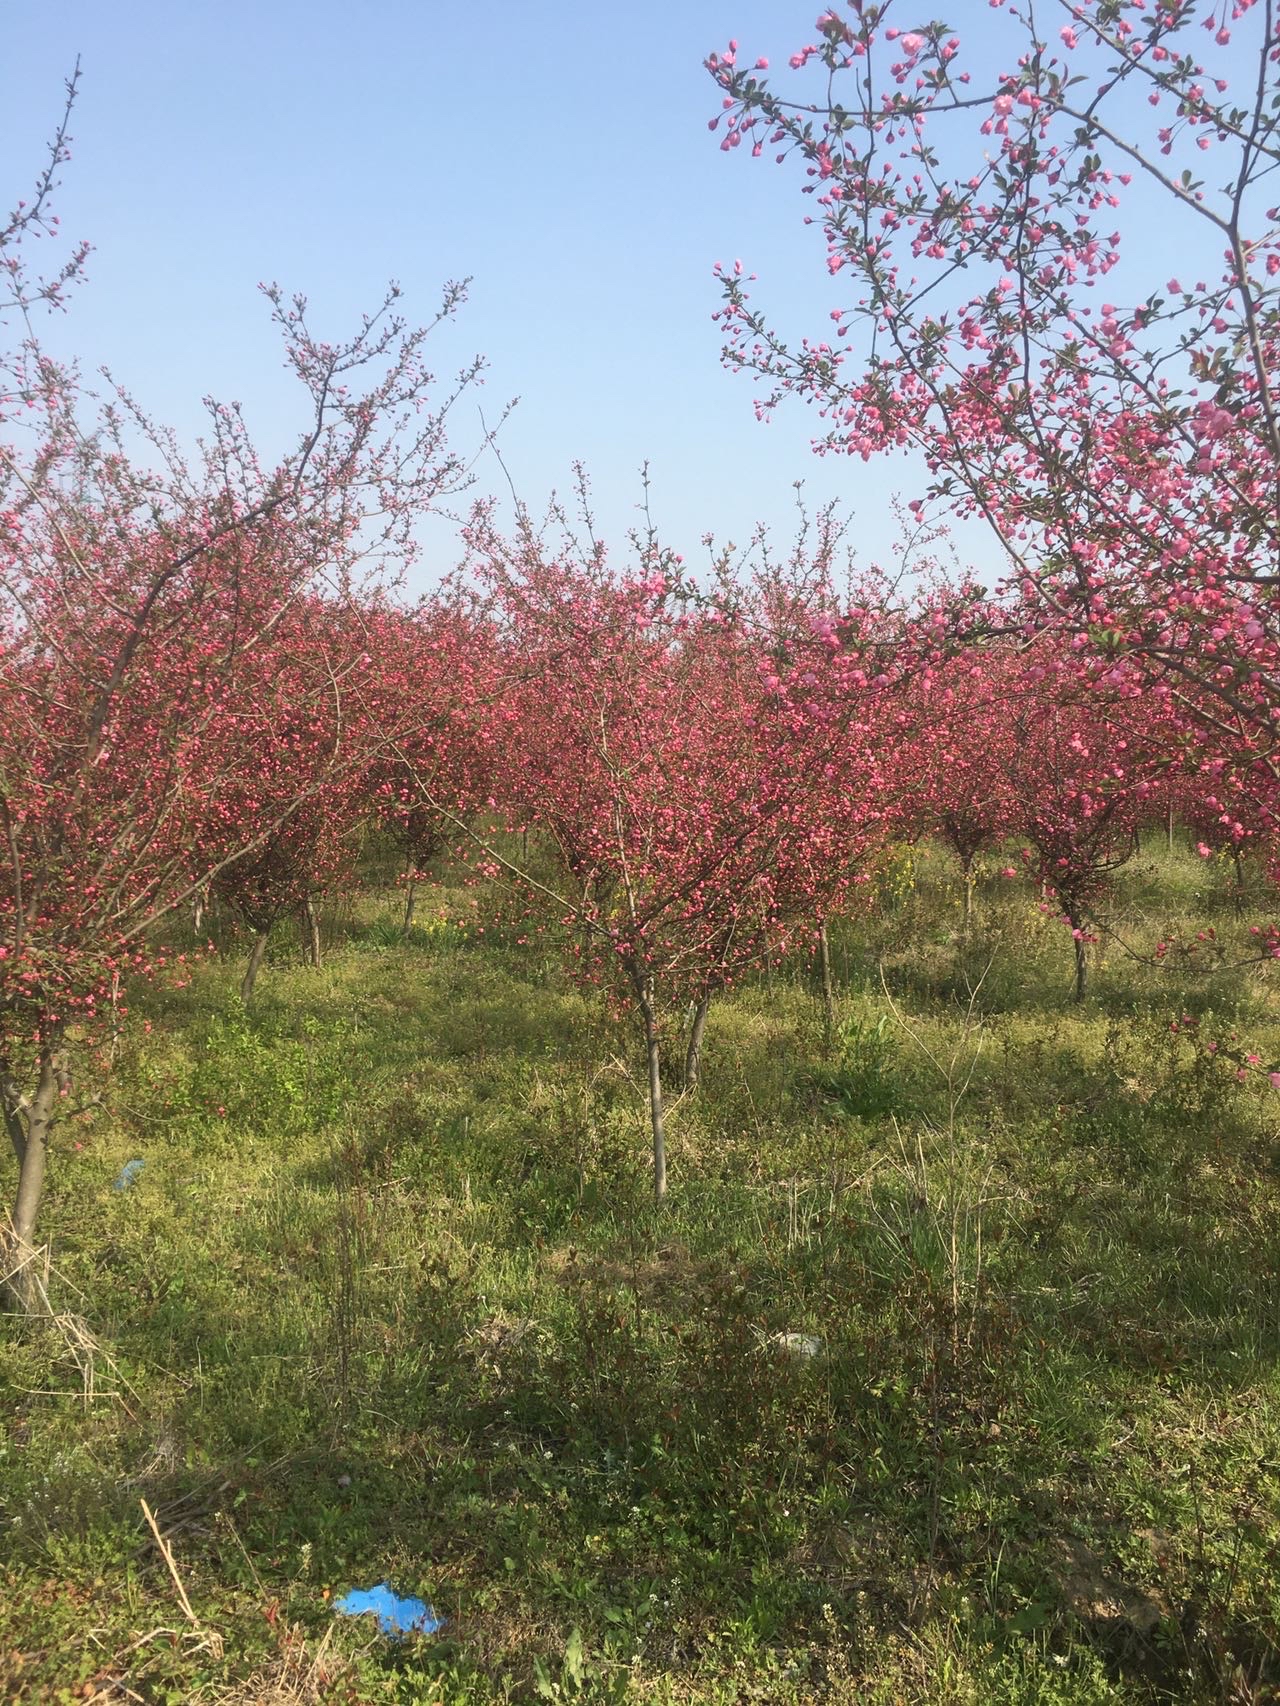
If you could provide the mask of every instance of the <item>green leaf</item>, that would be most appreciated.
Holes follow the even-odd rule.
[[[576,1625],[571,1632],[566,1647],[564,1658],[564,1673],[576,1684],[580,1684],[583,1678],[584,1650],[582,1632]]]

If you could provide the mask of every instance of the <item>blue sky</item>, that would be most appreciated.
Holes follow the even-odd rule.
[[[641,6],[416,0],[127,0],[7,0],[0,74],[0,130],[6,203],[23,194],[60,109],[61,83],[79,53],[84,78],[59,205],[66,233],[94,243],[89,275],[53,339],[92,367],[105,362],[154,413],[188,439],[198,430],[203,393],[241,401],[264,447],[281,450],[299,422],[299,400],[283,370],[257,281],[270,278],[310,296],[318,329],[338,336],[398,278],[413,318],[430,317],[444,278],[473,275],[471,302],[436,342],[434,364],[446,376],[479,350],[491,363],[482,401],[490,417],[515,395],[522,400],[502,437],[503,459],[523,499],[537,509],[581,457],[592,473],[599,526],[612,541],[638,522],[640,463],[650,461],[654,518],[667,544],[696,560],[703,532],[744,542],[757,520],[790,537],[798,478],[811,505],[839,496],[852,516],[851,537],[867,560],[890,555],[896,535],[889,497],[915,489],[909,463],[818,460],[807,450],[814,419],[797,406],[763,427],[753,418],[751,381],[721,368],[712,264],[741,256],[760,276],[759,297],[785,326],[820,333],[829,304],[818,232],[804,229],[798,172],[724,156],[706,127],[719,102],[701,60],[733,36],[780,64],[810,33],[815,6],[775,0],[649,0]],[[454,558],[450,528],[432,530],[432,568],[447,569]],[[476,409],[464,403],[453,436],[464,449],[480,434]],[[996,560],[976,531],[963,544],[989,574]],[[481,463],[480,490],[506,491],[501,469]]]

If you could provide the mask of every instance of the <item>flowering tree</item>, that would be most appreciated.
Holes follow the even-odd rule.
[[[1248,748],[1261,744],[1257,736],[1234,755],[1232,763],[1221,757],[1210,757],[1197,766],[1193,773],[1180,779],[1179,796],[1176,809],[1190,833],[1197,853],[1204,859],[1219,854],[1231,857],[1234,880],[1228,885],[1237,916],[1243,912],[1245,888],[1244,856],[1251,852],[1261,853],[1269,864],[1272,877],[1275,873],[1276,822],[1273,778],[1264,762],[1248,763]]]
[[[640,1022],[647,1066],[656,1196],[667,1191],[661,1039],[667,1013],[691,1003],[694,1017],[686,1053],[685,1087],[696,1084],[708,1001],[757,961],[767,940],[783,938],[847,880],[853,852],[841,844],[835,807],[848,816],[861,807],[878,763],[868,710],[878,701],[851,645],[820,615],[804,645],[785,662],[762,649],[740,611],[731,614],[680,595],[674,562],[651,554],[631,576],[610,571],[600,551],[583,565],[550,558],[528,528],[511,547],[481,526],[472,535],[502,611],[510,686],[504,702],[517,730],[499,783],[513,821],[539,825],[560,851],[567,879],[554,904],[572,933],[569,951],[582,976],[610,983]],[[837,720],[836,678],[848,688],[860,677],[864,699],[844,698]]]
[[[361,696],[379,729],[397,728],[396,738],[382,746],[368,779],[377,820],[407,856],[404,930],[412,926],[417,886],[429,861],[447,847],[466,842],[466,825],[493,806],[494,746],[501,726],[494,712],[504,690],[503,659],[493,624],[474,598],[451,586],[423,600],[410,612],[383,612],[368,633],[375,674]]]
[[[785,560],[777,557],[763,528],[739,560],[723,554],[715,563],[717,602],[738,623],[770,690],[790,718],[789,741],[801,783],[793,832],[779,848],[776,880],[797,929],[811,935],[828,1047],[835,1037],[835,998],[828,934],[828,917],[870,897],[872,872],[891,838],[910,833],[917,792],[911,757],[919,751],[920,703],[911,691],[916,678],[927,681],[936,652],[934,598],[913,597],[914,610],[900,600],[898,581],[874,567],[858,567],[845,542],[848,526],[832,504],[810,519],[802,507],[794,545]],[[901,563],[919,570],[935,567],[915,560],[920,538],[905,540]],[[934,593],[967,602],[967,591],[942,586]]]
[[[1012,736],[998,751],[1008,800],[1008,827],[1031,843],[1027,854],[1046,890],[1058,899],[1075,948],[1075,1000],[1086,994],[1091,917],[1112,872],[1124,864],[1136,849],[1138,829],[1149,815],[1151,799],[1168,770],[1169,733],[1158,710],[1137,694],[1100,693],[1068,651],[1043,641],[1024,656],[996,660],[989,679],[991,688],[1011,709]]]
[[[225,694],[213,736],[223,756],[210,767],[211,780],[189,856],[193,872],[214,871],[211,892],[227,904],[252,933],[252,945],[240,992],[246,1004],[251,998],[271,930],[281,916],[298,916],[311,964],[320,964],[319,898],[352,868],[355,834],[365,815],[369,768],[397,724],[376,722],[369,712],[365,682],[376,666],[363,644],[367,622],[361,609],[310,596],[297,598],[272,631],[260,675]],[[248,825],[258,825],[261,833],[245,844]]]
[[[120,391],[103,403],[35,344],[32,318],[41,304],[55,302],[78,267],[79,250],[51,283],[31,278],[22,240],[51,223],[47,200],[66,147],[64,126],[34,200],[0,228],[0,310],[15,339],[0,363],[0,1100],[19,1173],[5,1262],[10,1288],[28,1308],[41,1302],[32,1246],[51,1130],[69,1087],[74,1037],[91,1043],[122,977],[156,967],[145,938],[160,918],[242,856],[265,846],[300,802],[291,800],[276,818],[241,814],[202,861],[193,851],[211,799],[225,797],[236,770],[235,721],[262,690],[272,645],[298,601],[317,592],[348,600],[363,576],[412,553],[416,518],[465,479],[465,466],[446,448],[445,423],[452,396],[433,406],[422,353],[427,330],[409,328],[396,313],[396,289],[346,342],[326,343],[310,330],[305,301],[266,291],[289,367],[303,388],[305,421],[296,449],[273,468],[260,463],[237,408],[210,404],[209,434],[194,463]],[[465,293],[450,285],[441,314],[453,314]],[[135,452],[140,440],[154,455],[150,467]]]
[[[955,854],[960,864],[963,886],[963,915],[966,929],[972,921],[976,857],[1013,832],[1013,805],[1008,778],[1016,741],[1015,706],[1011,696],[1011,659],[999,648],[973,645],[939,662],[914,686],[917,732],[912,740],[903,742],[898,760],[905,826],[913,836],[936,834]]]
[[[1135,667],[1215,749],[1229,755],[1258,738],[1250,759],[1274,778],[1280,699],[1280,220],[1270,185],[1280,157],[1280,111],[1274,99],[1280,28],[1271,3],[1223,7],[1214,0],[1060,0],[1037,9],[995,0],[973,42],[906,12],[900,0],[828,8],[791,60],[795,89],[785,89],[731,45],[707,64],[723,95],[721,147],[800,161],[835,290],[827,335],[789,344],[754,306],[740,265],[724,275],[725,360],[761,377],[761,413],[792,393],[819,409],[822,451],[861,456],[914,447],[930,471],[916,506],[982,516],[996,534],[1029,623],[1062,625],[1086,637],[1113,680]],[[1180,258],[1176,273],[1142,277],[1144,241],[1124,240],[1125,225],[1144,213]]]

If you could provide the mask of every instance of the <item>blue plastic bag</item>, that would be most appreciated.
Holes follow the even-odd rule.
[[[433,1634],[444,1626],[445,1619],[438,1617],[430,1606],[420,1599],[396,1595],[384,1581],[369,1590],[353,1590],[335,1603],[334,1609],[340,1614],[354,1616],[375,1612],[380,1632],[398,1639],[409,1633]]]

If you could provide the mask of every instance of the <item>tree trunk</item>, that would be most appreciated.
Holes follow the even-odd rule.
[[[652,979],[637,979],[637,1000],[644,1023],[649,1083],[649,1098],[654,1167],[654,1190],[656,1203],[663,1204],[667,1190],[664,1114],[658,1031],[653,1000]]]
[[[6,1097],[6,1120],[16,1154],[20,1152],[19,1180],[12,1216],[12,1226],[4,1242],[3,1261],[6,1288],[23,1310],[34,1315],[47,1309],[47,1299],[37,1268],[33,1236],[44,1187],[48,1142],[58,1102],[60,1069],[58,1048],[60,1036],[46,1043],[39,1054],[35,1092],[21,1111]]]
[[[685,1056],[683,1086],[686,1093],[696,1092],[700,1082],[702,1048],[711,995],[708,991],[695,1006],[692,1023]]]
[[[1241,849],[1235,845],[1232,850],[1235,875],[1235,884],[1233,896],[1235,914],[1238,918],[1243,914],[1244,906],[1244,873]]]
[[[974,857],[972,853],[960,855],[963,881],[963,921],[966,932],[970,929],[972,919],[975,881],[974,872]]]
[[[1075,970],[1074,1001],[1081,1002],[1085,999],[1088,972],[1087,945],[1083,937],[1083,923],[1081,917],[1074,908],[1069,907],[1065,909],[1073,932],[1073,944],[1075,956]]]
[[[195,894],[193,902],[193,933],[198,936],[202,933],[204,920],[205,904],[205,894],[202,889],[198,889]]]
[[[413,925],[416,906],[416,884],[412,876],[408,882],[404,915],[402,927],[404,934],[408,935]]]
[[[1075,936],[1073,940],[1075,952],[1075,985],[1074,998],[1076,1002],[1081,1002],[1085,999],[1087,983],[1087,946],[1081,937]]]
[[[303,902],[302,911],[302,921],[304,957],[313,968],[320,969],[322,962],[322,951],[319,916],[312,897],[308,896]]]
[[[1168,807],[1167,822],[1167,847],[1169,854],[1174,851],[1175,814],[1173,804]]]
[[[824,1020],[824,1045],[829,1052],[833,1046],[835,1034],[835,1015],[834,992],[827,923],[825,917],[820,920],[818,935],[818,969]]]
[[[257,976],[264,958],[267,944],[268,931],[260,931],[256,933],[246,969],[240,985],[240,995],[243,1003],[247,1006],[251,1000]]]

